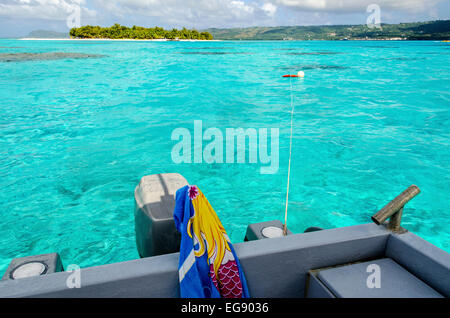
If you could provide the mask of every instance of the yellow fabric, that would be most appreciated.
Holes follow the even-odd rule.
[[[217,215],[206,198],[199,188],[198,190],[198,194],[195,198],[191,199],[195,213],[190,219],[187,228],[188,235],[199,243],[199,249],[194,252],[196,257],[201,257],[207,249],[208,261],[208,265],[213,259],[213,266],[216,277],[220,266],[222,263],[226,250],[231,251],[227,239],[226,232]]]

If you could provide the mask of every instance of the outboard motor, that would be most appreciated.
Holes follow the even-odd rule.
[[[137,249],[141,257],[148,257],[165,254],[178,252],[180,247],[181,237],[176,229],[173,217],[173,213],[175,205],[175,195],[177,190],[189,184],[184,177],[176,173],[168,173],[146,176],[144,176],[135,190],[135,225]]]

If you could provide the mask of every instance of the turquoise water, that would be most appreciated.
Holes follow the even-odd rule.
[[[233,242],[242,242],[248,223],[284,218],[284,210],[289,147],[290,117],[290,80],[280,76],[303,69],[307,76],[302,80],[292,79],[292,90],[295,109],[289,216],[288,223],[292,231],[301,232],[310,225],[331,228],[371,222],[369,217],[412,183],[418,185],[423,192],[406,206],[403,226],[445,250],[450,251],[450,45],[437,42],[166,42],[93,42],[0,40],[0,61],[2,53],[23,53],[62,52],[106,55],[94,58],[7,62],[0,62],[0,273],[4,271],[12,258],[50,252],[60,252],[64,265],[77,264],[83,267],[139,258],[135,246],[133,210],[133,190],[143,175],[177,171],[202,189],[219,215]],[[171,159],[171,132],[180,126],[193,130],[193,120],[202,120],[204,128],[280,128],[280,170],[274,175],[260,175],[260,164],[174,164]]]

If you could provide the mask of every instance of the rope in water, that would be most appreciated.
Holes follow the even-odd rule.
[[[289,158],[288,170],[287,187],[286,199],[285,214],[285,221],[283,231],[283,235],[286,236],[287,234],[287,221],[288,207],[289,193],[290,179],[291,161],[292,147],[293,127],[294,107],[293,99],[292,86],[292,80],[290,77],[290,85],[291,105],[291,118],[290,137]]]

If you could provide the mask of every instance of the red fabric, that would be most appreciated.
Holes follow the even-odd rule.
[[[242,298],[242,285],[240,280],[239,271],[237,266],[236,261],[233,260],[221,265],[218,270],[218,280],[215,274],[213,266],[214,265],[210,265],[210,275],[213,282],[223,298]]]

